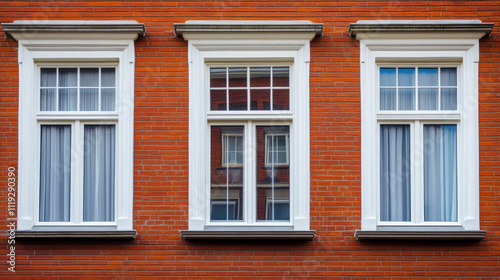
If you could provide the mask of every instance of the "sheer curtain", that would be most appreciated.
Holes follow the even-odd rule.
[[[380,157],[380,217],[381,221],[411,221],[411,175],[410,152],[410,125],[381,125],[381,133],[380,142],[381,140]]]
[[[424,185],[425,221],[457,221],[457,154],[456,125],[424,125]]]
[[[40,179],[40,193],[39,220],[42,222],[70,221],[70,195],[71,173],[71,126],[67,125],[41,125],[41,138]]]
[[[115,177],[115,125],[86,125],[84,131],[84,193],[83,197],[84,203],[84,221],[115,221],[114,207]]]

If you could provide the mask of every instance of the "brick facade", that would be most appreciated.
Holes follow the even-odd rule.
[[[337,277],[362,278],[378,276],[389,278],[414,277],[482,277],[492,279],[500,275],[500,36],[498,28],[500,17],[500,1],[273,1],[267,1],[90,2],[57,1],[49,2],[0,1],[0,22],[4,23],[16,20],[133,20],[146,24],[147,35],[136,40],[134,172],[134,225],[139,235],[134,241],[56,240],[16,240],[16,274],[7,270],[7,189],[8,167],[17,167],[18,111],[18,81],[17,42],[4,36],[0,36],[0,174],[2,203],[0,207],[0,226],[4,231],[0,243],[2,259],[0,274],[21,279],[34,278],[38,275],[65,278],[72,276],[89,278],[96,275],[133,277],[150,276],[234,278],[247,276],[286,279],[294,277]],[[310,84],[311,182],[310,222],[317,235],[313,241],[205,241],[189,242],[182,240],[179,231],[188,229],[188,73],[187,42],[174,36],[173,25],[188,20],[307,20],[324,24],[324,34],[311,42]],[[476,19],[496,23],[491,35],[480,40],[479,84],[480,185],[480,221],[482,230],[487,230],[486,236],[481,242],[440,241],[356,241],[354,231],[360,228],[361,204],[361,162],[360,139],[361,135],[359,43],[347,34],[349,22],[380,19]]]

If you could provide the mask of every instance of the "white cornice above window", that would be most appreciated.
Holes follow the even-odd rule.
[[[208,39],[213,38],[213,34],[217,34],[217,39],[222,39],[226,37],[233,39],[239,36],[243,38],[258,37],[267,37],[270,35],[275,38],[285,38],[291,36],[295,38],[298,36],[304,36],[311,40],[318,36],[322,36],[323,30],[323,24],[319,23],[314,23],[310,21],[228,21],[223,20],[219,21],[188,21],[181,23],[174,24],[174,30],[177,37],[182,37],[186,40],[190,40],[199,38]]]
[[[12,23],[2,23],[3,30],[7,36],[17,41],[27,39],[96,39],[100,38],[111,39],[131,39],[135,40],[139,37],[144,36],[146,31],[144,24],[133,21],[57,21],[19,20]]]
[[[351,37],[355,37],[357,40],[378,39],[409,39],[426,38],[445,39],[449,38],[458,39],[479,39],[490,34],[494,25],[493,23],[483,23],[479,20],[372,20],[362,20],[355,23],[351,23],[349,27],[349,33]]]

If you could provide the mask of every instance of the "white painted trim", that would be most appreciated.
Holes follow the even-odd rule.
[[[293,226],[293,230],[309,230],[310,165],[309,144],[309,41],[315,36],[313,32],[302,32],[286,33],[272,32],[255,34],[243,32],[239,34],[186,32],[182,35],[188,41],[189,83],[189,218],[189,230],[206,230],[207,226],[230,227],[254,227]],[[250,223],[245,222],[221,223],[210,223],[208,214],[210,195],[210,186],[207,166],[210,147],[210,133],[206,122],[225,122],[230,121],[248,122],[247,126],[251,127],[257,125],[253,122],[269,125],[269,121],[287,122],[290,126],[290,159],[291,211],[291,221],[287,223]],[[208,63],[229,63],[254,64],[255,62],[272,64],[281,62],[290,64],[290,110],[285,112],[208,112]],[[245,194],[248,198],[244,207],[245,221],[255,221],[255,215],[245,207],[255,204],[254,193],[248,188]],[[247,182],[256,177],[251,171],[246,171]],[[251,130],[247,128],[245,138],[254,139]]]
[[[478,99],[478,75],[479,43],[477,34],[465,34],[458,36],[444,36],[436,37],[430,34],[417,34],[411,33],[413,37],[406,39],[385,34],[364,35],[357,33],[360,40],[361,110],[361,142],[362,158],[361,171],[362,209],[361,226],[362,230],[376,230],[383,226],[395,226],[403,230],[407,227],[430,226],[446,227],[451,226],[460,226],[464,230],[479,230],[479,154]],[[452,123],[457,124],[458,166],[458,221],[454,223],[436,223],[422,222],[418,224],[412,223],[378,223],[379,201],[379,162],[378,158],[379,140],[373,141],[379,134],[378,127],[381,122],[406,123],[411,122],[420,127],[425,123]],[[457,111],[401,112],[379,112],[378,105],[378,63],[390,63],[397,64],[402,63],[438,63],[458,63],[458,82]],[[416,193],[417,200],[423,199],[421,194]],[[417,215],[416,219],[420,221],[424,218]],[[420,128],[413,129],[419,133]]]
[[[19,147],[18,230],[34,230],[40,226],[47,227],[50,223],[35,224],[38,219],[36,212],[38,176],[32,176],[38,172],[38,154],[39,138],[33,135],[40,123],[61,122],[71,122],[76,123],[81,121],[86,123],[100,121],[107,123],[111,122],[116,124],[116,153],[115,210],[116,220],[112,223],[107,222],[99,223],[75,223],[74,214],[72,222],[63,224],[53,223],[51,229],[56,230],[66,230],[70,227],[74,227],[78,230],[83,226],[91,226],[98,230],[109,230],[110,225],[117,230],[133,230],[133,129],[134,107],[134,65],[135,61],[133,36],[110,36],[97,41],[95,35],[91,40],[87,40],[83,37],[66,37],[59,39],[52,39],[58,36],[47,36],[43,35],[32,38],[20,38],[18,58],[19,64]],[[38,71],[39,65],[67,65],[73,63],[77,65],[108,65],[111,61],[117,66],[116,103],[116,112],[79,112],[75,114],[68,112],[39,112]]]

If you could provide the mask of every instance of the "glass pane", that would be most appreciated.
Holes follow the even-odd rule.
[[[380,206],[380,221],[411,221],[411,180],[410,125],[381,125],[380,134]]]
[[[62,87],[77,87],[77,68],[59,68],[59,86]]]
[[[399,68],[398,71],[398,86],[415,86],[415,68]]]
[[[457,68],[441,68],[441,86],[457,86]]]
[[[398,92],[399,92],[398,101],[399,110],[415,110],[415,89],[399,89]]]
[[[396,68],[380,68],[380,86],[386,86],[395,87],[396,85]]]
[[[84,221],[115,221],[115,214],[114,210],[115,206],[115,125],[85,125],[84,132],[84,172],[83,177],[83,217]]]
[[[71,180],[71,126],[67,125],[41,125],[41,132],[40,161],[40,185],[39,218],[40,222],[70,222],[70,202]]]
[[[234,221],[243,219],[243,164],[236,165],[224,164],[232,160],[236,161],[240,159],[243,163],[243,145],[244,126],[211,126],[211,144],[210,167],[211,197],[211,221]],[[234,150],[229,149],[228,142],[232,142]],[[230,154],[234,155],[230,160]]]
[[[438,110],[438,89],[436,88],[429,89],[427,88],[420,88],[419,91],[418,98],[419,105],[418,103],[419,110]]]
[[[99,89],[81,89],[80,94],[80,110],[83,111],[97,111],[98,109],[98,105],[99,99],[98,101],[99,93]]]
[[[441,110],[457,110],[457,89],[455,88],[445,88],[441,89]]]
[[[59,111],[77,111],[77,89],[59,89]]]
[[[270,89],[252,89],[250,90],[251,100],[251,110],[270,110]]]
[[[438,86],[438,69],[436,68],[419,68],[418,71],[418,82],[419,86]]]
[[[41,71],[41,87],[56,87],[56,68],[42,68]]]
[[[221,110],[225,110],[227,109],[226,104],[226,90],[211,90],[210,93],[210,110],[214,111]]]
[[[456,125],[424,125],[424,217],[425,221],[457,221],[457,137]]]
[[[253,87],[270,87],[270,71],[271,71],[270,67],[261,67],[257,68],[254,67],[250,68],[250,86]]]
[[[211,68],[210,71],[210,87],[226,87],[226,68]]]
[[[43,111],[56,111],[56,89],[41,89],[40,110]]]
[[[257,194],[256,201],[257,205],[256,213],[258,221],[290,221],[290,215],[289,203],[290,195],[290,170],[287,162],[289,151],[287,140],[289,133],[289,126],[256,126],[256,137],[257,141],[256,146],[257,156],[256,170]]]
[[[247,68],[230,68],[228,69],[229,73],[229,87],[247,87]]]
[[[99,85],[99,69],[97,68],[81,68],[80,71],[80,86],[83,87],[98,87]]]
[[[273,87],[289,87],[289,67],[273,67]]]
[[[273,89],[273,110],[289,110],[289,89]]]
[[[115,87],[115,81],[116,77],[115,72],[115,68],[101,68],[101,86],[104,87]]]
[[[247,110],[247,90],[242,89],[244,90],[229,90],[229,110]]]
[[[116,105],[115,96],[115,89],[101,89],[101,111],[115,111],[115,103]]]
[[[380,89],[380,110],[396,110],[396,90],[395,88],[385,89],[387,88],[384,88]]]

